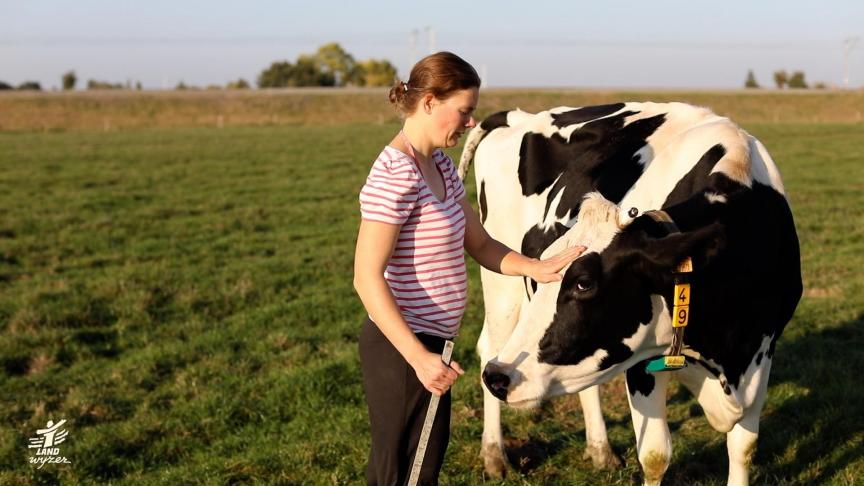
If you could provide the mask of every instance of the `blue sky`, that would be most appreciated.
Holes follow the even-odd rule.
[[[863,37],[850,56],[850,85],[864,86],[864,1],[670,1],[558,1],[512,2],[306,1],[92,0],[0,0],[0,80],[14,84],[33,79],[47,88],[59,85],[62,72],[76,70],[80,87],[87,78],[117,82],[140,80],[146,88],[174,87],[180,80],[192,85],[223,84],[240,76],[253,83],[258,73],[275,60],[293,60],[327,42],[338,42],[358,59],[387,58],[406,74],[412,62],[411,32],[417,30],[416,55],[429,53],[428,31],[434,31],[434,50],[452,50],[474,64],[489,86],[739,88],[751,67],[762,86],[771,85],[774,70],[804,70],[808,81],[841,85],[844,73],[843,40],[849,37]]]

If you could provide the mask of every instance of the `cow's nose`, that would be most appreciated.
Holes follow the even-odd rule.
[[[502,401],[506,401],[510,380],[509,376],[502,372],[496,365],[490,363],[486,365],[482,374],[482,378],[488,390],[497,398]]]

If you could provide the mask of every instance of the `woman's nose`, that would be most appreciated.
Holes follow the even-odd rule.
[[[472,115],[469,119],[468,124],[467,122],[466,127],[471,128],[475,127],[476,125],[476,121]]]

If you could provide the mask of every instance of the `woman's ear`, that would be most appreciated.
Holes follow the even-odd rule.
[[[435,101],[435,97],[432,93],[428,93],[424,95],[421,101],[423,109],[426,114],[431,114],[432,107],[434,106]]]

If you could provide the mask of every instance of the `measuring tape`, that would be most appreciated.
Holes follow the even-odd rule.
[[[438,395],[432,394],[426,414],[410,475],[408,483],[409,486],[416,486],[428,444],[429,438],[436,414],[440,399]],[[442,353],[441,358],[444,363],[449,366],[454,345],[453,341],[447,340]]]

